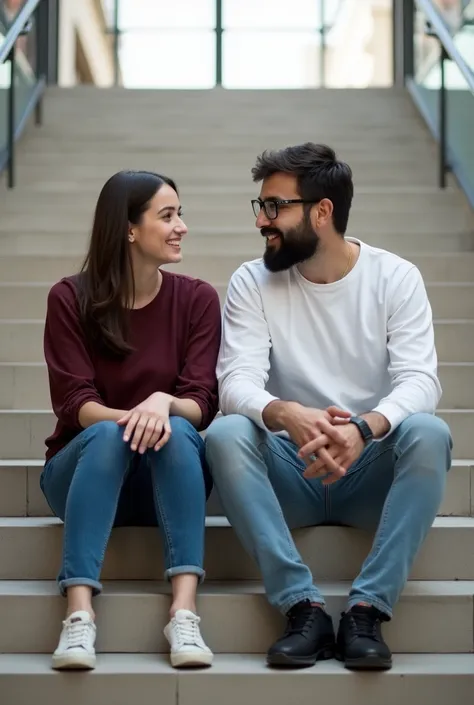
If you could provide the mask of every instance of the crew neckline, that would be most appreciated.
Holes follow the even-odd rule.
[[[138,308],[134,308],[128,310],[134,315],[139,315],[141,312],[149,310],[159,299],[167,285],[169,278],[170,273],[161,269],[162,279],[160,288],[154,297],[145,306]]]
[[[345,238],[347,242],[351,242],[359,245],[359,256],[354,266],[346,276],[334,282],[324,284],[312,282],[302,275],[296,264],[293,268],[294,272],[303,285],[313,290],[321,292],[333,292],[338,289],[344,287],[356,277],[361,269],[362,261],[365,257],[366,253],[366,244],[356,238],[349,236]]]

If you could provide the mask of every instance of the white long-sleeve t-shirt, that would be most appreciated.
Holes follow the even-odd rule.
[[[347,276],[331,284],[315,284],[305,279],[296,266],[279,273],[269,273],[261,259],[243,264],[231,277],[223,314],[223,334],[217,369],[222,414],[244,414],[265,430],[262,414],[265,407],[275,399],[298,402],[305,406],[322,409],[335,405],[357,415],[371,411],[377,411],[388,419],[392,431],[411,414],[419,412],[434,413],[442,393],[437,374],[437,364],[431,308],[420,272],[413,264],[392,253],[370,246],[352,238],[346,238],[360,245],[359,259]]]

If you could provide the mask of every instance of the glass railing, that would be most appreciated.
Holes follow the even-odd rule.
[[[447,184],[446,174],[452,170],[474,207],[474,2],[459,0],[415,0],[413,4],[412,33],[412,63],[408,68],[407,85],[411,94],[440,146],[439,183],[443,187]]]

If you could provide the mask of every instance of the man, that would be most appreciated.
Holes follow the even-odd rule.
[[[336,655],[350,669],[390,669],[392,655],[381,634],[381,624],[390,619],[416,555],[440,507],[450,463],[451,441],[448,427],[433,414],[440,397],[431,310],[421,276],[414,265],[390,253],[345,236],[353,193],[352,172],[329,147],[309,143],[260,156],[253,171],[254,181],[262,183],[260,197],[252,202],[258,227],[267,244],[263,258],[242,265],[231,278],[224,311],[223,336],[218,364],[222,417],[212,424],[207,434],[207,456],[222,505],[242,543],[259,564],[269,602],[288,616],[286,633],[267,651],[269,665],[308,666]],[[352,587],[336,638],[323,598],[295,548],[290,528],[333,523],[376,531],[373,547]]]

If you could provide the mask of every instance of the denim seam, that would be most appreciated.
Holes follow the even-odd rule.
[[[324,486],[325,504],[325,521],[328,522],[330,521],[331,513],[332,513],[331,508],[331,498],[330,487],[331,486],[328,485]]]
[[[385,447],[377,454],[364,461],[364,463],[356,467],[353,472],[356,473],[363,469],[368,465],[373,463],[377,461],[381,456],[390,451],[391,453],[395,449],[398,451],[396,444],[395,444]],[[353,473],[349,473],[350,476]]]
[[[160,494],[158,484],[155,480],[154,474],[152,471],[150,462],[148,460],[148,465],[151,475],[153,490],[155,505],[156,508],[160,517],[160,527],[168,547],[170,565],[166,566],[166,571],[173,567],[175,553],[169,527]]]
[[[294,543],[291,532],[286,521],[279,501],[277,497],[278,512],[286,527],[287,531],[286,540],[287,538],[287,544],[293,559],[296,560],[300,560],[300,557]],[[265,446],[269,451],[284,460],[287,460],[279,454],[272,450],[266,442],[262,441],[257,445],[257,449],[260,453],[261,446]],[[287,461],[296,468],[301,469],[296,465],[290,461]]]
[[[385,535],[385,526],[386,518],[391,506],[390,498],[392,493],[389,490],[384,508],[379,521],[377,531],[379,534],[377,543],[372,546],[371,555],[375,558],[378,554]],[[396,445],[395,444],[386,448],[375,457],[363,464],[356,472],[379,459],[384,453],[396,451]],[[391,484],[393,485],[394,479]]]
[[[118,504],[120,500],[120,495],[123,487],[128,476],[131,471],[132,459],[130,459],[125,472],[122,477],[122,481],[118,495],[116,508],[115,513],[110,524],[107,532],[106,537],[101,554],[100,562],[101,568],[102,568],[105,557],[105,555],[111,535],[114,525],[118,507]]]
[[[69,573],[69,562],[65,557],[68,556],[68,531],[63,531],[64,538],[63,551],[63,564],[64,574],[67,576]],[[80,444],[79,448],[79,452],[77,457],[80,458],[83,451],[84,445],[84,437],[78,440]],[[66,510],[64,514],[64,520],[66,520],[67,510],[67,497],[66,500]],[[70,484],[74,481],[74,477],[73,477]]]

